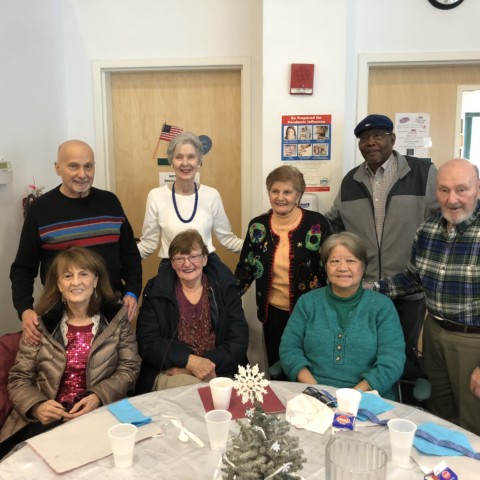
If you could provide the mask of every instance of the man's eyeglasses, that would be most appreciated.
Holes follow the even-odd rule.
[[[329,407],[335,407],[337,402],[325,394],[313,387],[308,387],[302,392],[305,394],[311,396],[315,398]]]
[[[171,260],[174,265],[179,266],[183,266],[187,260],[191,263],[196,265],[200,263],[202,259],[203,255],[204,254],[196,254],[194,255],[173,257]]]
[[[358,138],[358,142],[359,144],[363,144],[367,143],[370,138],[374,141],[381,141],[385,139],[385,137],[390,135],[394,132],[379,131],[374,132],[366,133],[365,133],[361,135]]]

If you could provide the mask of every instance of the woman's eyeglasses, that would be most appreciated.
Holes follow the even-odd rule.
[[[336,405],[336,401],[331,398],[330,398],[325,394],[313,387],[308,387],[302,392],[305,394],[311,396],[315,398],[329,407],[335,407]]]
[[[179,266],[183,266],[187,260],[191,263],[196,265],[200,263],[202,259],[203,255],[204,254],[196,254],[194,255],[173,257],[171,260],[174,265]]]

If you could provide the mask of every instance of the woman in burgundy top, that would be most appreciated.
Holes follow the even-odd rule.
[[[142,365],[137,387],[137,393],[206,381],[216,376],[233,376],[238,370],[238,364],[246,364],[246,353],[248,345],[248,328],[233,274],[218,258],[212,259],[205,243],[197,230],[190,229],[178,234],[169,245],[169,262],[161,265],[157,276],[150,280],[145,288],[142,305],[137,322],[137,336]]]
[[[43,334],[41,345],[28,345],[22,337],[18,355],[9,375],[9,393],[14,410],[7,419],[0,433],[0,456],[4,455],[17,443],[64,422],[85,414],[101,406],[121,399],[132,389],[139,373],[140,362],[134,333],[129,322],[126,308],[115,301],[103,259],[93,251],[79,247],[73,247],[57,254],[50,268],[43,292],[36,308],[41,316],[40,328]]]

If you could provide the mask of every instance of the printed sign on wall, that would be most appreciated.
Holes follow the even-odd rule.
[[[418,157],[429,157],[429,149],[432,145],[432,141],[430,135],[430,113],[396,113],[395,120],[395,132],[396,136],[395,149],[404,155],[410,155]]]
[[[331,160],[331,115],[292,115],[290,116],[282,116],[282,147],[281,158],[288,161],[299,160]]]

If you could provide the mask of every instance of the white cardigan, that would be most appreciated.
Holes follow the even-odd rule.
[[[198,189],[198,205],[196,213],[191,222],[183,223],[178,217],[175,211],[172,199],[172,192],[166,185],[152,189],[148,195],[141,239],[137,245],[143,260],[147,257],[157,248],[159,240],[161,241],[159,253],[159,258],[168,258],[168,250],[171,242],[177,234],[188,229],[195,229],[199,231],[210,253],[215,251],[212,241],[212,229],[220,243],[227,249],[238,254],[242,250],[243,240],[232,233],[231,225],[226,215],[220,195],[217,189],[201,184]],[[188,219],[192,215],[195,201],[195,194],[185,196],[175,195],[178,210],[183,219]]]

